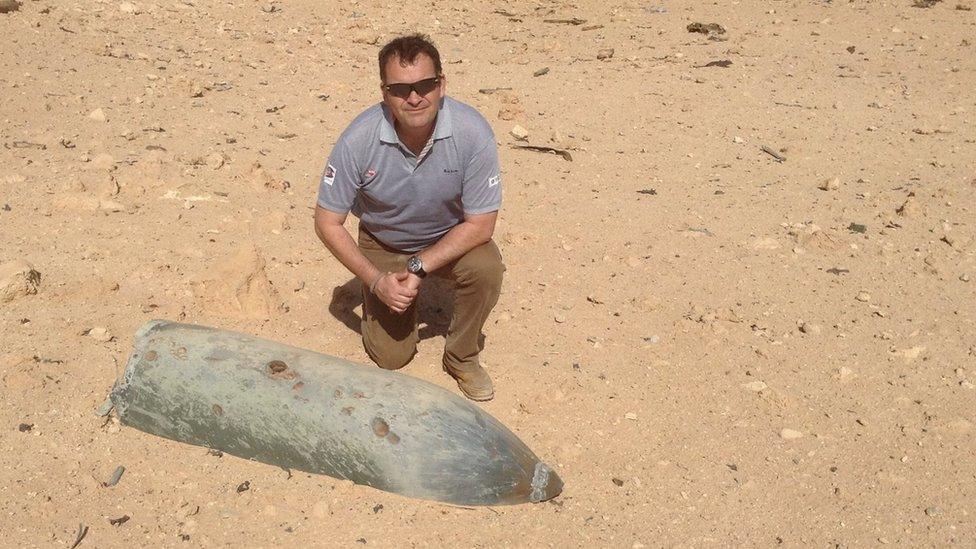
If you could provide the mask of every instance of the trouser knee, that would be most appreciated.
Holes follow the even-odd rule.
[[[374,362],[381,368],[388,370],[397,370],[402,368],[411,361],[416,351],[416,347],[407,344],[395,345],[384,345],[380,346],[372,344],[364,337],[364,346],[367,353]]]

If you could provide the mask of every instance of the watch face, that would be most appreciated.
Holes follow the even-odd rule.
[[[407,263],[407,267],[410,273],[419,273],[422,269],[422,264],[421,260],[417,257],[411,257]]]

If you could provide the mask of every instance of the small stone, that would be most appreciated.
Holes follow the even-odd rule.
[[[915,197],[915,193],[910,193],[903,204],[896,209],[896,213],[902,217],[911,218],[917,218],[921,213],[921,207]]]
[[[90,165],[92,169],[99,170],[111,170],[115,164],[115,160],[112,155],[105,153],[101,153],[92,158]]]
[[[972,389],[976,388],[976,385],[975,385],[971,382],[967,380],[963,380],[959,382],[960,387],[967,389]]]
[[[822,333],[822,326],[818,324],[805,322],[800,325],[799,330],[803,333],[812,335],[816,335]]]
[[[224,166],[225,162],[225,158],[221,153],[214,152],[207,156],[206,160],[206,164],[213,170],[217,170]]]
[[[793,440],[798,439],[804,437],[802,432],[787,428],[783,428],[780,433],[781,438],[788,440]]]
[[[313,505],[312,509],[312,513],[313,517],[320,519],[327,518],[330,514],[330,510],[329,503],[324,500],[319,500]]]
[[[614,476],[611,480],[613,484],[619,487],[623,487],[624,482],[622,479],[615,477]]]
[[[19,297],[36,294],[41,280],[41,274],[28,262],[21,260],[13,260],[0,264],[0,304],[8,303]]]
[[[628,420],[634,421],[638,421],[638,417],[636,413],[632,412],[628,412],[624,414],[624,418]]]
[[[931,506],[927,508],[926,508],[924,512],[928,516],[932,517],[940,515],[942,511],[939,507],[935,506]]]
[[[557,323],[564,323],[566,320],[565,316],[558,314],[554,316],[554,321]]]
[[[868,292],[864,291],[860,291],[856,296],[856,300],[860,302],[868,302],[871,300],[871,296]]]
[[[959,276],[959,280],[963,282],[968,282],[972,279],[971,278],[970,274],[966,273],[963,274]]]
[[[114,337],[106,328],[102,327],[93,327],[87,331],[87,335],[96,341],[104,343],[111,341]]]
[[[818,188],[822,190],[827,191],[837,190],[840,186],[840,181],[838,177],[833,177],[822,182],[818,187]]]
[[[597,60],[608,60],[612,58],[614,54],[614,48],[605,48],[598,51],[597,56]]]
[[[760,392],[767,388],[767,384],[761,381],[756,380],[758,381],[754,381],[743,384],[740,386],[750,391],[756,392]]]
[[[732,139],[733,143],[739,144],[744,143],[744,139],[742,137],[738,136],[734,136]]]
[[[107,119],[105,112],[101,108],[97,108],[89,113],[88,118],[95,121],[101,122],[105,122]]]
[[[119,5],[119,9],[121,12],[131,14],[138,13],[138,9],[136,5],[129,2],[124,2]]]
[[[838,377],[841,381],[845,381],[855,374],[854,373],[853,370],[845,366],[838,369]]]
[[[520,125],[516,125],[510,130],[510,134],[516,139],[520,141],[527,141],[529,136],[528,130]]]
[[[19,10],[20,4],[17,0],[0,0],[0,13],[6,13],[15,11]]]

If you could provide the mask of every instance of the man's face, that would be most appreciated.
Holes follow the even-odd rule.
[[[446,89],[446,83],[442,75],[437,75],[432,59],[428,56],[420,53],[412,64],[402,66],[398,57],[391,58],[387,63],[385,69],[385,82],[383,82],[383,100],[395,118],[399,128],[409,131],[427,130],[433,124],[437,114],[440,101]],[[384,87],[393,84],[412,84],[440,76],[440,82],[423,96],[416,90],[410,90],[405,94],[395,94]]]

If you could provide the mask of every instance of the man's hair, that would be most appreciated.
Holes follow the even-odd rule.
[[[427,55],[433,62],[437,77],[442,74],[442,67],[439,53],[429,37],[419,33],[399,37],[392,40],[380,50],[378,57],[381,81],[386,82],[385,68],[388,62],[395,57],[402,66],[414,64],[419,54]]]

